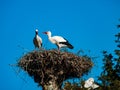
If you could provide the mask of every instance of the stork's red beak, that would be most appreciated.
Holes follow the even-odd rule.
[[[43,34],[47,34],[47,32],[43,32]]]

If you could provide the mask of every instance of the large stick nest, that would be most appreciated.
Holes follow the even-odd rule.
[[[41,51],[38,51],[30,52],[25,55],[19,60],[18,65],[20,67],[27,72],[30,76],[34,78],[34,81],[38,83],[38,84],[43,86],[43,85],[48,83],[50,80],[54,79],[58,85],[62,85],[62,82],[67,79],[72,78],[76,78],[80,77],[84,74],[87,73],[92,66],[93,65],[90,58],[88,57],[84,57],[80,56],[67,52],[62,52],[55,50],[45,50]]]

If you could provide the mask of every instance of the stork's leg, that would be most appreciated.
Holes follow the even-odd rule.
[[[36,45],[35,48],[33,51],[36,52]]]
[[[60,51],[60,47],[58,47],[58,51]]]
[[[58,44],[56,43],[58,50],[58,51],[60,55],[60,51],[59,42]]]
[[[59,52],[60,50],[60,48],[57,43],[56,45],[58,49]]]

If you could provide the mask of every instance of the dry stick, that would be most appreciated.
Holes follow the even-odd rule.
[[[22,49],[26,52],[29,52],[30,50],[26,48],[22,47],[24,46],[18,45],[18,47]]]
[[[12,65],[10,65],[15,73],[16,73],[16,75],[26,83],[28,82],[24,79],[24,78],[19,75],[18,71],[20,71],[20,67],[17,72],[12,66],[18,66],[14,64]]]

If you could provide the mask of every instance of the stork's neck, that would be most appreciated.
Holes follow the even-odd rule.
[[[38,35],[38,33],[36,33],[35,36],[36,38]]]
[[[51,38],[51,33],[47,34],[48,36],[48,38]]]
[[[38,35],[38,32],[36,32],[36,35]]]

